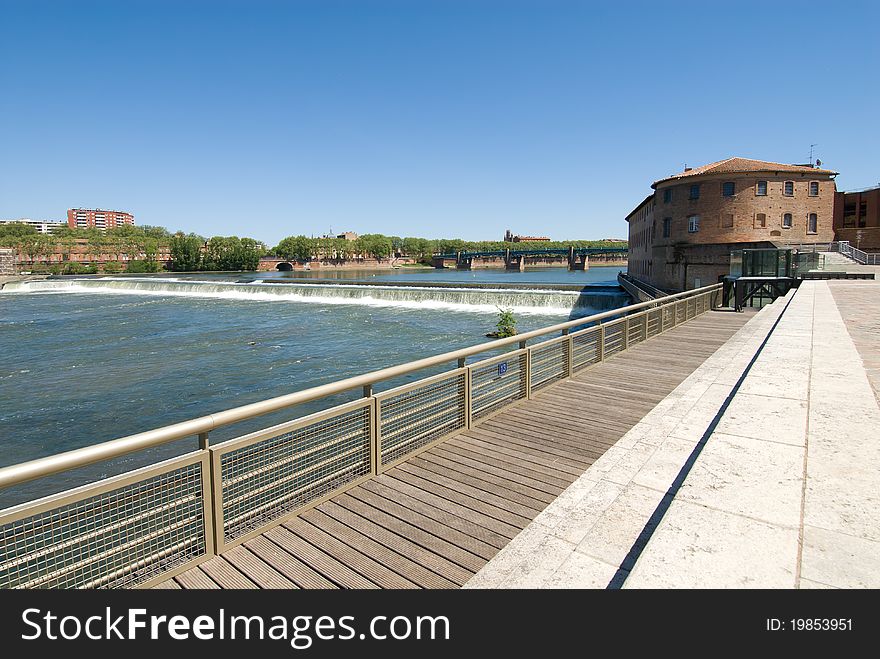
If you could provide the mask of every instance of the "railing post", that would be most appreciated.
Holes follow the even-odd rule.
[[[472,370],[466,367],[466,358],[459,358],[458,363],[458,368],[463,369],[464,377],[464,393],[463,391],[464,401],[465,428],[469,430],[472,426]]]
[[[573,339],[570,334],[570,329],[568,327],[562,331],[563,336],[569,337],[565,343],[566,354],[565,359],[565,377],[570,378],[573,373]]]
[[[644,320],[643,325],[643,336],[642,340],[645,341],[648,339],[648,331],[649,323],[650,309],[643,311],[643,316]]]
[[[370,451],[371,475],[378,475],[380,468],[380,434],[381,430],[380,413],[380,405],[378,400],[373,395],[373,384],[363,385],[363,397],[372,399],[370,407],[370,415],[371,419],[370,428]]]
[[[209,433],[205,432],[198,434],[199,449],[207,454],[207,459],[202,463],[207,472],[203,474],[203,484],[202,495],[204,499],[203,508],[205,516],[206,554],[209,556],[218,554],[218,542],[222,542],[223,538],[222,505],[222,484],[218,481],[221,476],[219,465],[215,466],[215,457],[214,452],[210,450]]]
[[[629,344],[629,332],[630,318],[628,315],[624,317],[623,322],[622,345],[622,351],[628,350]]]
[[[525,349],[525,384],[526,382],[525,398],[530,400],[531,396],[531,350],[527,348],[527,341],[520,341],[519,344],[520,349]]]
[[[597,354],[599,363],[600,362],[604,361],[605,343],[605,327],[603,323],[599,323],[599,332],[597,348],[598,348]]]

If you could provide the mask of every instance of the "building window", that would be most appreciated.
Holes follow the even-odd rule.
[[[808,220],[807,233],[812,234],[817,234],[817,213],[810,213],[808,216]]]
[[[721,217],[721,228],[732,228],[734,225],[734,215],[725,213]]]
[[[794,181],[784,181],[784,196],[794,196]]]
[[[671,231],[671,218],[664,218],[662,228],[662,238],[669,238]]]
[[[860,228],[866,228],[867,210],[867,201],[862,201],[861,200],[859,205],[858,226]]]
[[[819,182],[815,181],[811,181],[809,184],[809,196],[819,196]]]
[[[726,182],[722,183],[722,195],[726,197],[731,197],[735,195],[735,182],[729,181],[731,182]]]
[[[760,229],[766,228],[766,214],[762,213],[757,213],[755,216],[755,220],[754,227],[757,228],[762,228]]]
[[[756,196],[766,196],[768,191],[768,181],[757,181],[756,188]]]
[[[668,188],[663,190],[663,199],[664,203],[670,203],[672,200],[672,188]]]
[[[846,203],[844,206],[844,211],[843,224],[844,228],[854,228],[856,225],[856,205],[853,201],[853,203]]]
[[[782,228],[792,228],[792,213],[784,213],[782,219]]]
[[[695,200],[700,198],[700,184],[693,184],[690,186],[689,199]]]
[[[688,218],[688,233],[695,233],[699,231],[700,215],[689,215]]]

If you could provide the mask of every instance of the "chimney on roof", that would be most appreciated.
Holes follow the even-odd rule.
[[[684,171],[687,172],[692,170],[693,168],[685,166]]]

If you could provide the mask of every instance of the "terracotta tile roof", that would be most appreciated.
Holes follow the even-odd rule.
[[[742,158],[734,157],[694,168],[672,175],[654,182],[652,188],[663,182],[704,174],[729,173],[768,172],[784,172],[799,173],[810,172],[816,174],[836,175],[838,173],[831,170],[817,168],[806,165],[794,165]]]

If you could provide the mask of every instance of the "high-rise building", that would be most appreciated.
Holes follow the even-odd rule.
[[[135,225],[134,215],[126,212],[97,209],[69,209],[67,213],[67,218],[68,226],[72,228],[97,228],[101,230],[113,229],[124,224]]]

